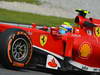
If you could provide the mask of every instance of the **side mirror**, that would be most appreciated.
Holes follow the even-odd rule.
[[[50,30],[51,28],[51,32],[49,32],[53,35],[57,35],[59,31],[59,29],[55,27],[51,27]]]
[[[32,28],[36,28],[36,24],[32,23]]]
[[[51,28],[51,33],[50,31],[51,35],[52,35],[57,39],[61,39],[62,37],[62,36],[59,32],[59,28]]]

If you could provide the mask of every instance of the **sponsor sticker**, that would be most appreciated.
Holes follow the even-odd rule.
[[[91,53],[91,47],[89,43],[83,43],[80,47],[79,52],[80,50],[80,57],[83,58],[88,58]]]
[[[50,55],[48,55],[47,58],[46,64],[46,68],[57,69],[60,67],[61,67],[59,62],[54,56]]]

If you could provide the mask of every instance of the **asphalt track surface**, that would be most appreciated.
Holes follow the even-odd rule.
[[[82,73],[78,72],[64,72],[52,70],[48,69],[40,68],[40,67],[36,69],[37,68],[30,68],[17,70],[8,69],[4,68],[1,64],[0,66],[0,75],[90,75],[88,73],[84,73],[80,72]]]

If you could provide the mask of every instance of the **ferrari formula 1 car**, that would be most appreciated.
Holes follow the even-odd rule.
[[[61,34],[58,32],[59,28],[49,27],[51,28],[45,27],[38,27],[34,24],[33,24],[30,26],[25,25],[21,25],[15,26],[17,25],[4,24],[0,24],[0,59],[2,63],[5,67],[26,67],[30,64],[33,64],[33,66],[37,66],[42,65],[43,67],[52,69],[65,71],[72,70],[86,71],[99,73],[100,71],[100,31],[100,20],[95,19],[91,18],[85,18],[86,14],[89,13],[88,11],[79,9],[80,10],[75,10],[80,13],[76,17],[74,22],[80,25],[80,27],[73,27],[73,31],[72,32],[68,32],[64,34]]]

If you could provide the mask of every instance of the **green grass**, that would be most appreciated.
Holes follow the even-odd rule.
[[[0,9],[0,21],[12,22],[26,24],[30,24],[35,23],[39,25],[50,25],[54,24],[59,25],[63,23],[65,21],[73,23],[73,19],[65,18],[56,17],[52,16],[47,16],[35,14],[22,12],[12,11],[4,9]]]
[[[24,2],[34,4],[40,4],[40,1],[38,0],[0,0],[0,1],[4,1],[15,2],[13,1],[20,2]]]

